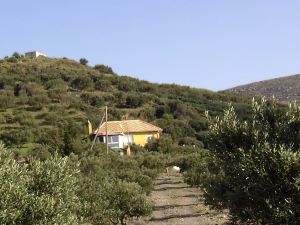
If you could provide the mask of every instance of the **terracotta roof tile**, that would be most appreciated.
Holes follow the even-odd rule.
[[[123,121],[109,121],[107,122],[108,128],[107,126],[108,131],[108,135],[123,134],[129,133],[148,132],[160,132],[163,130],[162,129],[149,123],[139,120],[125,120]],[[99,132],[98,129],[94,131],[94,134],[98,133],[98,135],[105,135],[106,133],[106,123],[103,123],[100,127]]]

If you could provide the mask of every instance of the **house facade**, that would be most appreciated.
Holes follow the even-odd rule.
[[[162,129],[149,123],[139,120],[125,120],[123,121],[110,121],[101,125],[100,128],[94,131],[94,135],[98,135],[98,140],[103,143],[106,143],[106,130],[107,128],[108,142],[109,147],[116,149],[125,149],[128,145],[133,144],[143,146],[147,143],[152,139],[159,139]]]
[[[25,53],[25,57],[32,58],[36,58],[40,56],[48,57],[47,56],[47,55],[43,53],[36,51],[31,51],[33,52],[29,52]]]

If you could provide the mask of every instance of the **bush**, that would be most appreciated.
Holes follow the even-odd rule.
[[[114,73],[111,67],[105,65],[99,64],[98,64],[94,66],[94,69],[102,73],[107,74],[112,74]]]
[[[33,117],[31,113],[25,112],[19,112],[21,113],[17,113],[14,118],[14,122],[18,122],[20,125],[25,126],[32,126],[36,125],[36,122]]]
[[[4,90],[0,90],[0,108],[7,108],[13,106],[15,102],[14,94],[13,91],[9,90],[8,90],[2,89]]]
[[[137,94],[130,94],[132,95],[128,95],[126,98],[126,106],[130,108],[134,108],[142,106],[142,105],[144,102],[143,96],[141,96]]]
[[[32,149],[31,150],[29,154],[31,156],[41,160],[45,160],[51,158],[51,151],[49,146],[45,145],[38,144]]]
[[[95,89],[101,91],[107,91],[109,90],[111,86],[111,82],[108,80],[97,80],[95,83]]]
[[[194,138],[189,137],[185,137],[180,139],[178,144],[184,146],[191,146],[195,148],[197,147],[198,148],[203,148],[204,146],[202,142]]]
[[[118,89],[121,91],[127,92],[131,91],[135,91],[136,90],[136,86],[135,83],[127,79],[121,77],[120,79],[119,77],[118,84]]]
[[[145,145],[145,149],[147,149],[149,151],[156,151],[164,153],[168,153],[170,152],[172,148],[172,144],[173,142],[171,137],[167,135],[163,135],[158,139],[153,139]]]
[[[33,107],[34,110],[41,110],[46,104],[50,102],[50,101],[46,92],[42,92],[38,94],[33,96],[29,97],[28,102],[29,105]]]
[[[26,143],[26,142],[30,142],[32,137],[30,131],[26,129],[11,129],[9,130],[4,130],[0,132],[0,140],[4,142],[7,146],[19,146]]]
[[[98,95],[88,93],[84,93],[80,95],[80,97],[85,103],[95,107],[100,107],[104,105],[104,101],[103,97]]]
[[[201,149],[202,150],[198,150],[191,153],[181,152],[182,156],[174,160],[174,163],[180,167],[182,173],[183,171],[185,181],[190,185],[200,187],[204,191],[204,195],[206,204],[212,205],[216,208],[221,208],[225,206],[222,200],[226,194],[226,190],[223,182],[224,180],[224,174],[221,167],[220,167],[216,158],[207,150]]]
[[[80,58],[79,62],[81,63],[79,64],[86,65],[87,65],[88,61],[86,58]]]
[[[89,223],[96,224],[124,224],[129,218],[149,215],[152,210],[152,203],[147,199],[146,194],[149,194],[152,187],[152,181],[150,177],[146,175],[152,169],[145,167],[144,162],[148,160],[148,155],[140,154],[137,159],[136,157],[128,158],[124,156],[122,157],[112,152],[108,155],[102,155],[105,151],[105,147],[101,145],[96,145],[94,150],[86,153],[84,157],[81,157],[81,168],[82,174],[80,183],[81,183],[80,193],[82,204],[84,209],[83,213]]]
[[[91,89],[93,86],[93,80],[89,77],[84,76],[82,77],[78,77],[74,79],[71,83],[71,85],[72,87],[80,90]]]
[[[262,224],[300,224],[300,154],[299,150],[300,140],[299,136],[300,126],[300,106],[295,104],[290,105],[287,111],[284,110],[277,105],[275,101],[269,102],[262,98],[259,102],[253,101],[252,106],[252,116],[249,121],[245,122],[239,120],[232,106],[224,112],[223,118],[217,118],[215,123],[212,122],[210,126],[210,147],[216,159],[216,163],[222,170],[224,174],[223,178],[220,182],[223,189],[222,203],[229,207],[232,217],[242,221],[251,221]],[[211,189],[211,196],[214,195],[213,189]],[[218,175],[218,173],[212,173],[212,175]]]
[[[149,202],[141,187],[135,183],[130,183],[123,181],[118,180],[109,184],[105,188],[105,199],[108,203],[109,207],[108,212],[110,219],[114,224],[118,224],[125,225],[127,220],[132,217],[147,216],[151,214],[153,205]]]
[[[1,144],[0,149],[0,181],[1,179],[0,192],[1,196],[0,203],[1,212],[0,213],[0,223],[3,224],[70,224],[80,224],[76,214],[76,210],[78,206],[78,199],[76,195],[77,186],[76,181],[76,174],[79,172],[75,165],[71,165],[66,157],[65,159],[55,157],[43,162],[36,160],[30,160],[28,164],[19,164],[13,159],[13,155],[6,151]]]

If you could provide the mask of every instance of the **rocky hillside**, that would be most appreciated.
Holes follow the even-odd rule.
[[[245,95],[256,96],[264,96],[269,99],[273,97],[273,96],[280,101],[285,102],[289,102],[293,101],[300,102],[300,74],[268,80],[252,83],[246,85],[238,86],[224,91],[229,92],[240,93]]]

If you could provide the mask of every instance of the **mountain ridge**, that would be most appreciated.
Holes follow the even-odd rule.
[[[250,96],[264,96],[268,99],[275,97],[278,101],[285,102],[300,102],[300,74],[295,74],[293,75],[279,77],[271,79],[264,80],[242,85],[227,89],[221,92],[228,92],[240,94]]]

